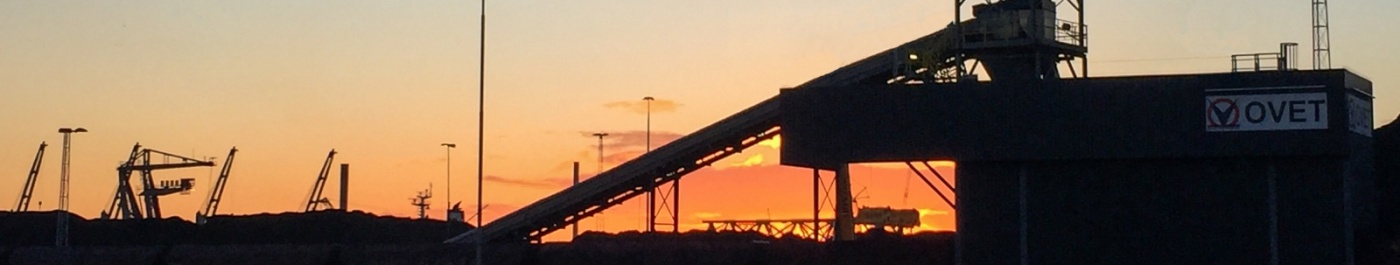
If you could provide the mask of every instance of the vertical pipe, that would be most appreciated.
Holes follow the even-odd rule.
[[[840,241],[849,241],[854,240],[855,236],[854,231],[854,218],[853,214],[849,164],[843,163],[837,167],[835,176],[836,180],[836,200],[835,211],[836,215],[835,222],[835,240]]]
[[[349,177],[349,173],[350,165],[347,163],[342,163],[340,166],[340,196],[339,200],[340,210],[343,212],[348,212],[348,195]]]
[[[484,105],[485,92],[484,85],[486,21],[486,0],[481,0],[479,59],[479,104],[478,127],[478,157],[477,162],[478,167],[477,174],[478,178],[477,193],[477,200],[476,227],[480,228],[482,225],[482,211],[484,207],[483,203],[484,169]],[[477,240],[475,247],[475,264],[482,265],[483,249],[483,244],[482,240]]]
[[[576,161],[572,163],[573,167],[573,185],[575,186],[579,183],[580,169],[580,163]],[[576,238],[579,234],[578,229],[578,220],[575,220],[572,226],[572,238]]]

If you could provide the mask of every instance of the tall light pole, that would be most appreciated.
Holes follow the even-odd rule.
[[[604,147],[603,143],[604,137],[609,136],[609,134],[604,132],[595,133],[591,135],[598,138],[598,156],[599,160],[598,167],[598,174],[601,174],[604,169]]]
[[[598,156],[599,160],[597,173],[595,173],[594,177],[600,176],[604,169],[605,158],[604,153],[604,146],[603,141],[604,137],[608,136],[610,134],[603,132],[591,134],[598,138]],[[599,216],[599,225],[601,231],[602,229],[604,220],[600,211]]]
[[[446,198],[448,206],[454,204],[451,200],[451,160],[451,150],[457,146],[452,143],[443,143],[440,145],[446,147],[446,159],[447,157],[446,165],[447,189],[446,187],[447,194]],[[448,207],[448,215],[445,215],[450,217],[452,209]]]
[[[653,178],[647,188],[646,215],[646,232],[655,232],[655,209],[656,199],[654,191],[655,191],[655,183]],[[648,154],[651,150],[651,104],[654,98],[650,96],[647,96],[642,99],[646,102],[646,151]]]
[[[74,133],[83,133],[88,131],[80,127],[78,128],[61,128],[57,131],[63,135],[63,147],[61,167],[61,177],[58,212],[58,221],[55,243],[57,247],[65,248],[68,247],[68,226],[69,216],[68,212],[69,200],[69,172],[70,158],[71,136]]]
[[[486,0],[481,0],[480,31],[479,58],[479,105],[478,128],[478,141],[477,178],[478,182],[477,189],[477,197],[476,228],[480,228],[482,224],[484,173],[484,107],[485,89],[484,84],[486,25]],[[478,240],[475,244],[475,264],[483,264],[483,244],[482,240]]]

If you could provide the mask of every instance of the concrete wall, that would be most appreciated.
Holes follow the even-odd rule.
[[[958,161],[959,258],[965,264],[1285,264],[1352,264],[1358,242],[1366,242],[1376,229],[1376,193],[1370,134],[1370,82],[1343,70],[1103,78],[1025,83],[1009,82],[944,85],[811,88],[783,91],[783,164],[828,169],[844,163],[916,161],[942,159]],[[1255,101],[1293,104],[1301,96],[1318,102],[1305,111],[1277,104],[1270,113],[1258,108],[1252,115],[1310,115],[1283,120],[1293,127],[1248,131],[1218,125],[1226,116],[1215,115],[1210,107],[1225,95],[1242,111],[1250,97],[1269,99]]]
[[[1354,146],[1348,127],[1347,95],[1357,95],[1369,100],[1370,83],[1344,71],[1311,71],[1258,73],[1108,78],[1080,80],[1061,80],[1042,83],[994,83],[949,85],[806,88],[785,90],[781,99],[783,138],[782,164],[829,169],[839,163],[912,161],[933,158],[965,161],[1065,159],[1115,159],[1132,158],[1333,155],[1350,155]],[[1208,89],[1271,88],[1308,85],[1315,88],[1240,93],[1326,93],[1328,129],[1314,130],[1230,132],[1207,132],[1205,101]]]
[[[1342,264],[1349,259],[1351,243],[1343,190],[1343,160],[1333,157],[1288,158],[1064,161],[1060,162],[960,162],[958,169],[960,257],[965,264],[1018,264],[1023,252],[1031,264],[1268,264],[1276,253],[1279,264]]]

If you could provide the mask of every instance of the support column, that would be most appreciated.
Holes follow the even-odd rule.
[[[854,216],[852,206],[852,197],[850,179],[849,164],[843,164],[837,167],[835,176],[836,196],[836,201],[835,210],[836,214],[834,232],[836,241],[851,241],[855,239],[854,222]]]
[[[651,178],[647,187],[646,198],[646,203],[645,207],[646,211],[645,218],[645,232],[655,232],[656,222],[656,200],[655,189],[656,185],[655,178]]]
[[[672,182],[672,196],[673,200],[672,209],[672,219],[673,233],[679,233],[679,217],[680,209],[679,211],[680,199],[680,190],[681,180],[682,179],[678,178]]]
[[[579,183],[580,177],[580,163],[576,161],[572,163],[573,167],[573,185],[575,186]],[[572,226],[572,234],[571,241],[579,235],[578,226],[578,221],[580,220],[575,220]]]
[[[821,231],[821,227],[820,214],[821,210],[820,203],[820,197],[821,177],[819,171],[819,169],[813,168],[813,194],[812,200],[813,210],[812,215],[813,213],[812,237],[818,239],[822,238]]]

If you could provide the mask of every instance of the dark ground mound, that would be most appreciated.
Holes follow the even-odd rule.
[[[70,215],[70,244],[74,246],[127,246],[291,244],[428,244],[437,243],[468,230],[467,224],[451,224],[440,221],[377,216],[361,212],[322,211],[309,213],[263,214],[247,216],[214,216],[205,224],[199,225],[177,218],[153,220],[87,220],[75,215]],[[55,238],[57,212],[0,212],[0,247],[53,246]]]
[[[617,235],[584,233],[573,243],[553,243],[540,245],[532,249],[533,254],[525,255],[527,259],[508,264],[953,264],[953,233],[946,232],[906,235],[863,236],[852,242],[826,243],[790,238],[773,238],[754,233],[725,232],[721,233],[696,231],[679,234],[626,232]]]
[[[484,252],[485,264],[524,265],[707,264],[935,264],[953,264],[953,233],[924,233],[907,236],[863,236],[852,242],[825,243],[787,238],[770,238],[755,233],[713,232],[692,231],[680,234],[645,234],[633,232],[618,234],[585,234],[575,243],[520,244],[488,245]],[[106,246],[81,246],[66,250],[52,247],[31,247],[9,248],[0,246],[0,265],[15,264],[341,264],[471,264],[474,254],[473,245],[451,245],[436,243],[409,244],[280,244],[230,245]]]

